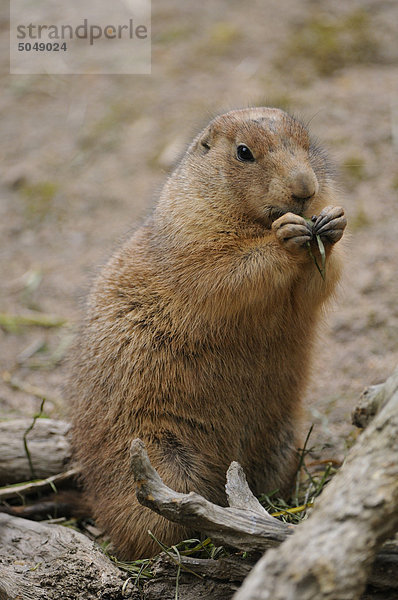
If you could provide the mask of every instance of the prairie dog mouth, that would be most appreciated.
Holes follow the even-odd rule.
[[[276,220],[288,212],[288,210],[280,207],[265,206],[261,215],[256,215],[256,220],[262,224],[265,228],[270,229],[274,221]]]
[[[279,207],[274,207],[267,209],[266,214],[266,215],[270,221],[272,223],[279,218],[288,212],[286,209],[283,209]]]
[[[277,206],[275,207],[267,207],[264,215],[266,219],[270,221],[271,224],[276,220],[282,216],[289,212],[295,214],[299,216],[304,216],[305,211],[298,208],[292,208],[294,207],[286,208],[282,208]]]

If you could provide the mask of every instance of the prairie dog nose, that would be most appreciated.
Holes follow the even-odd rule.
[[[305,200],[310,198],[316,194],[318,190],[319,186],[315,174],[311,171],[295,171],[291,176],[289,181],[290,185],[291,192],[294,199]]]

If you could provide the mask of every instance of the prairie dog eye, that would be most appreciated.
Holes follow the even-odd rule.
[[[252,153],[249,148],[245,145],[244,144],[240,144],[237,148],[237,159],[243,162],[254,162],[254,158]]]

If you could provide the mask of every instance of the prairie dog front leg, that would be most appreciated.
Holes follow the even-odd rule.
[[[284,247],[290,252],[295,254],[300,253],[306,248],[306,244],[311,241],[313,236],[311,223],[309,223],[302,217],[294,213],[288,212],[273,222],[272,227],[277,239],[283,247]]]
[[[327,243],[334,244],[340,240],[348,223],[344,214],[344,209],[341,207],[326,206],[320,213],[316,220],[313,220],[313,231],[314,235],[320,235],[322,240]]]

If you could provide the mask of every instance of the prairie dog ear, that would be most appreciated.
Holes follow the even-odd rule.
[[[202,134],[199,141],[201,146],[202,146],[203,150],[207,152],[211,148],[213,141],[214,133],[214,129],[212,125],[209,125]]]
[[[193,150],[203,155],[207,153],[211,148],[213,144],[214,136],[214,128],[213,124],[209,124],[203,132],[201,132],[194,142],[193,145]]]

